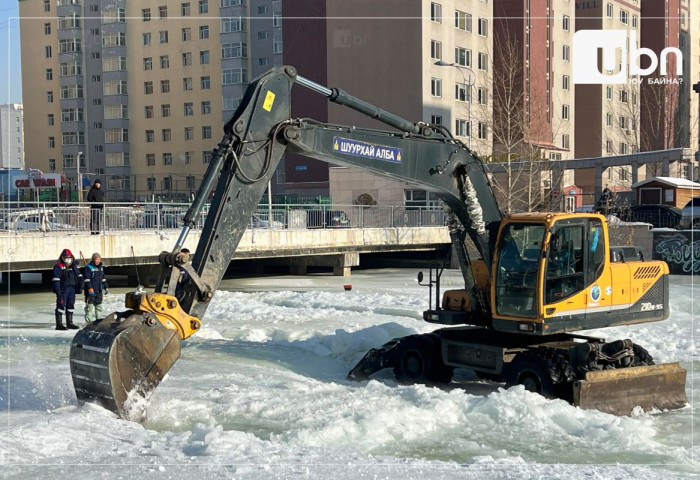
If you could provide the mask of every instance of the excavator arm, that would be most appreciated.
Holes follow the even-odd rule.
[[[172,251],[159,255],[161,268],[155,292],[149,293],[140,287],[125,296],[127,311],[113,313],[103,320],[87,326],[77,333],[71,345],[70,366],[78,400],[96,402],[124,417],[138,420],[144,416],[146,400],[180,355],[180,342],[195,333],[201,327],[201,320],[249,223],[250,217],[285,151],[296,152],[337,165],[358,167],[378,175],[407,182],[434,193],[442,199],[453,216],[451,235],[461,251],[457,254],[466,259],[465,237],[469,236],[482,256],[490,260],[492,242],[502,217],[481,162],[466,146],[441,127],[412,123],[354,97],[339,89],[330,89],[297,75],[294,68],[287,66],[271,70],[250,84],[236,112],[225,125],[223,138],[214,151],[210,164],[194,200],[183,220],[184,225]],[[397,130],[385,131],[326,124],[309,119],[291,119],[291,91],[295,82],[308,87],[338,103],[366,114]],[[180,253],[190,232],[212,192],[213,196],[191,267]],[[474,280],[470,269],[462,268],[467,289],[473,292]],[[190,274],[176,297],[178,278],[183,270]],[[474,304],[482,303],[479,313],[489,315],[484,299],[474,296]]]

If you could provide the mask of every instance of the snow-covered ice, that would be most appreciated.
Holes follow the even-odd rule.
[[[78,405],[71,383],[68,356],[72,333],[53,331],[53,298],[49,292],[6,295],[0,309],[3,330],[1,407],[5,414],[0,440],[1,478],[127,478],[139,475],[155,478],[286,478],[297,476],[316,478],[627,478],[647,479],[700,477],[699,444],[693,435],[700,425],[693,411],[698,407],[698,355],[694,343],[700,327],[693,324],[700,287],[689,277],[671,277],[672,316],[664,322],[599,330],[592,333],[609,338],[631,338],[648,349],[658,362],[679,361],[687,369],[689,406],[677,411],[621,417],[576,408],[562,401],[546,399],[517,387],[507,390],[496,384],[478,383],[469,371],[459,371],[450,389],[397,385],[386,371],[367,383],[348,382],[345,376],[366,351],[396,337],[437,328],[420,320],[427,303],[427,289],[416,284],[414,269],[353,272],[349,293],[341,287],[348,279],[323,275],[299,277],[262,277],[224,281],[207,312],[201,332],[184,343],[181,357],[150,399],[146,423],[128,422],[93,404]],[[122,310],[123,295],[112,294],[106,301],[106,311]],[[458,274],[450,270],[443,278],[443,289],[459,286]]]

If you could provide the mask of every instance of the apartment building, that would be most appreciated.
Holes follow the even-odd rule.
[[[28,166],[63,173],[68,179],[77,179],[79,172],[101,179],[111,200],[128,200],[153,198],[184,199],[197,188],[211,158],[211,152],[221,138],[223,122],[234,112],[251,77],[281,63],[281,1],[263,0],[144,0],[137,2],[122,0],[20,0],[23,83],[28,132],[35,140],[27,149]]]
[[[23,118],[23,108],[22,104],[6,104],[0,106],[0,169],[24,169],[24,141]]]
[[[284,63],[296,66],[301,75],[328,86],[341,88],[356,96],[409,120],[445,125],[459,138],[481,155],[490,156],[492,144],[491,122],[492,32],[492,3],[483,1],[449,0],[434,1],[418,0],[359,0],[350,2],[341,0],[312,0],[301,5],[291,2],[284,3]],[[420,189],[344,168],[330,168],[327,164],[296,155],[288,155],[286,166],[287,191],[312,194],[330,193],[336,203],[375,201],[379,203],[406,203],[412,205],[434,205],[436,200]],[[292,112],[294,116],[308,116],[327,122],[391,130],[389,126],[377,122],[347,108],[331,104],[318,94],[296,87],[293,96]]]

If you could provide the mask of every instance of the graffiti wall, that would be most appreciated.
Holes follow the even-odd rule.
[[[672,232],[654,232],[653,247],[654,245],[653,258],[666,261],[669,266],[671,274],[683,274],[687,275],[700,274],[700,232],[696,231],[680,231]]]

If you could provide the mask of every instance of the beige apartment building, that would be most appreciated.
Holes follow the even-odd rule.
[[[20,0],[22,69],[27,138],[36,139],[26,146],[27,167],[64,174],[73,189],[77,188],[78,173],[102,180],[109,199],[130,201],[156,198],[184,200],[197,188],[211,157],[211,152],[221,138],[223,122],[233,113],[251,78],[282,62],[281,0],[144,0],[137,2],[122,0]]]

